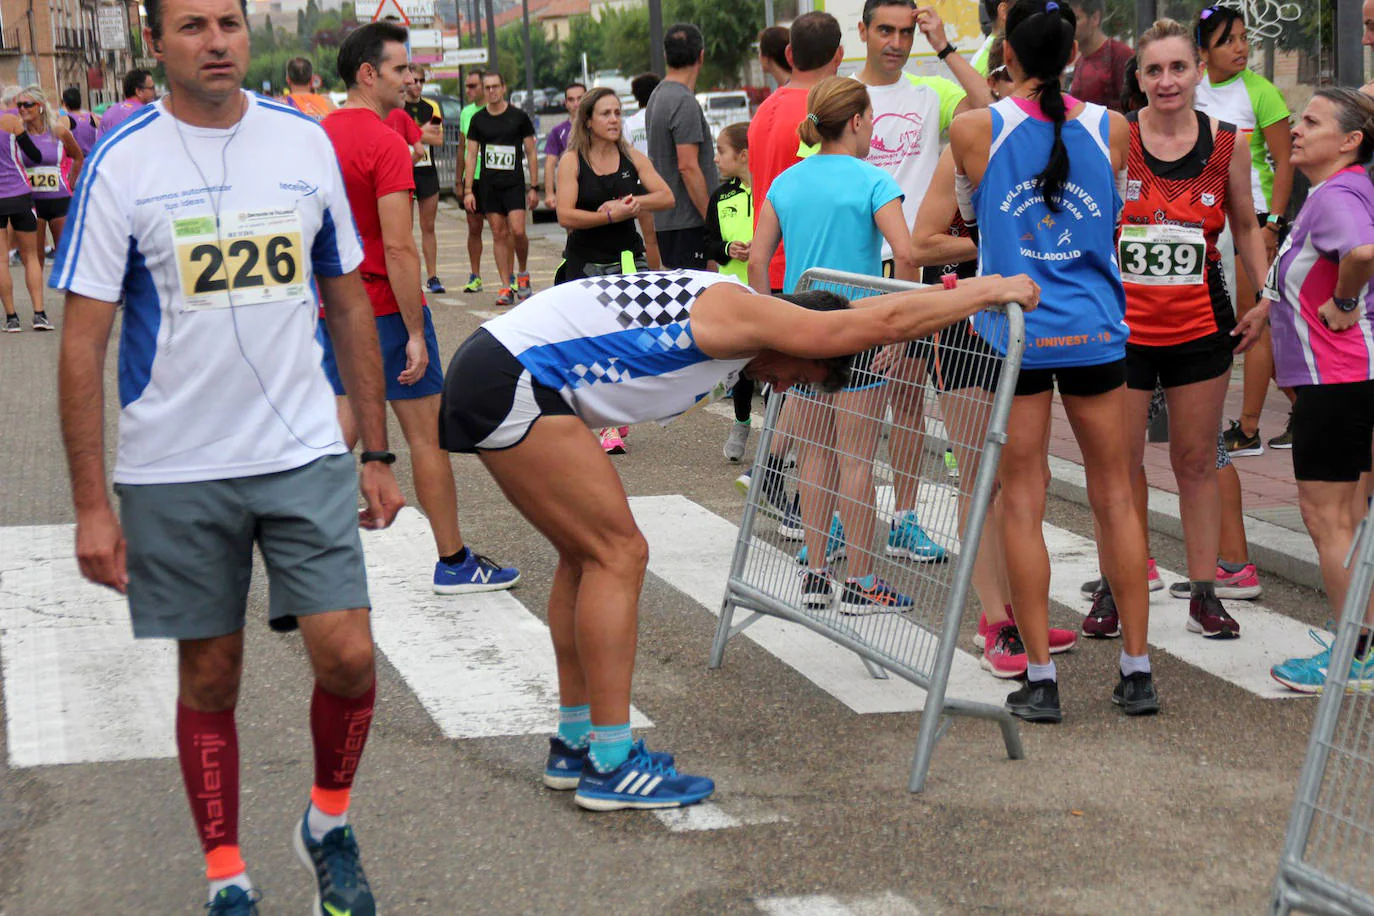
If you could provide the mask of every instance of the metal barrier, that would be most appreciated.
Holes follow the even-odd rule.
[[[1280,915],[1296,911],[1344,916],[1348,914],[1374,914],[1374,694],[1349,686],[1349,675],[1359,633],[1374,587],[1374,524],[1372,515],[1362,522],[1351,550],[1355,563],[1327,671],[1326,687],[1318,703],[1306,758],[1299,778],[1272,900],[1271,912]]]
[[[894,673],[927,691],[909,783],[911,792],[923,789],[934,747],[954,714],[990,719],[999,724],[1009,758],[1024,756],[1015,720],[1001,708],[946,696],[946,687],[985,520],[994,494],[996,469],[1024,347],[1024,321],[1017,305],[1002,311],[980,313],[974,326],[962,321],[932,337],[857,356],[847,390],[833,395],[795,389],[769,401],[710,661],[711,668],[721,665],[727,641],[766,614],[798,623],[857,653],[875,679]],[[805,272],[797,291],[826,289],[851,299],[921,288],[919,284],[816,269]],[[823,572],[797,555],[802,541],[807,559],[825,552],[831,567]],[[736,607],[753,612],[742,624],[732,625]],[[788,468],[788,451],[795,451],[795,467]],[[920,524],[912,528],[910,509]]]

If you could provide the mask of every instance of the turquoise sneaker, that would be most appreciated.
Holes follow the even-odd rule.
[[[826,562],[831,563],[844,558],[846,555],[844,527],[838,517],[833,515],[826,546]],[[796,557],[798,565],[806,566],[808,559],[808,549],[804,546]]]
[[[892,522],[885,550],[886,555],[921,562],[932,563],[945,562],[948,558],[947,551],[934,542],[917,522],[915,512],[905,512]]]
[[[1306,694],[1319,694],[1323,691],[1331,658],[1333,640],[1329,640],[1316,630],[1309,630],[1309,636],[1324,650],[1311,657],[1289,659],[1271,668],[1271,676],[1277,681],[1292,690]],[[1369,652],[1364,659],[1352,659],[1347,686],[1348,690],[1374,691],[1374,652]]]

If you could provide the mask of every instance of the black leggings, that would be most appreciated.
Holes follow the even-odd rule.
[[[755,383],[751,378],[741,375],[733,385],[733,399],[736,421],[742,423],[750,421],[752,402],[755,389]]]

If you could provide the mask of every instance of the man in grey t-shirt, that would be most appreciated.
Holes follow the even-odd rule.
[[[663,268],[705,268],[707,260],[705,250],[705,220],[710,194],[718,183],[711,133],[693,91],[704,60],[704,41],[700,30],[693,24],[675,24],[666,31],[664,41],[667,75],[652,92],[647,107],[649,156],[656,170],[667,182],[675,197],[674,208],[653,214]]]

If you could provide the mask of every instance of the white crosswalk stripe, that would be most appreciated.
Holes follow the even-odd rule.
[[[5,694],[8,758],[14,768],[175,756],[174,719],[176,688],[175,645],[166,641],[134,641],[123,596],[83,581],[73,557],[73,526],[6,527],[0,537],[0,652]]]
[[[429,525],[418,510],[406,507],[388,530],[364,533],[374,637],[378,647],[409,685],[446,737],[456,739],[550,733],[556,719],[558,701],[555,663],[547,626],[525,608],[512,591],[438,596],[431,591],[433,543]],[[641,729],[652,725],[650,719],[632,707],[631,724]]]
[[[921,911],[910,901],[892,892],[881,894],[841,898],[829,895],[783,896],[777,897],[755,898],[754,903],[760,911],[771,916],[920,916]]]

